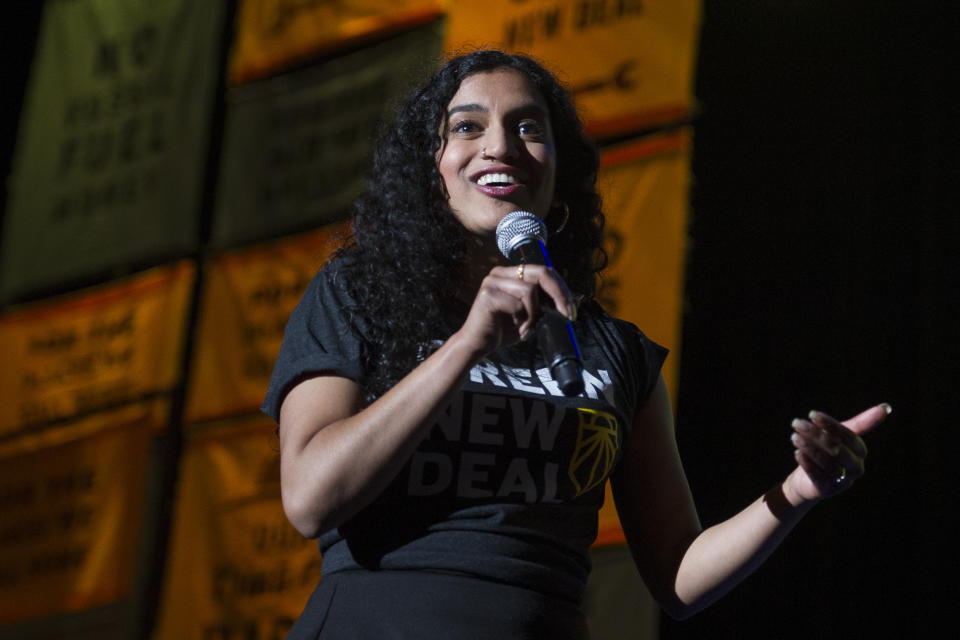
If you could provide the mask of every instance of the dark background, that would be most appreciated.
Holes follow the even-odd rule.
[[[895,412],[869,439],[868,475],[846,494],[818,506],[762,569],[719,603],[689,621],[662,623],[662,638],[906,638],[938,635],[957,599],[954,521],[958,510],[954,408],[958,366],[956,244],[960,241],[957,103],[948,98],[956,81],[957,10],[954,2],[706,1],[698,67],[690,247],[682,351],[678,412],[679,442],[703,522],[709,525],[736,512],[791,470],[790,419],[815,407],[844,418],[882,400],[892,403]],[[6,176],[42,2],[19,0],[5,5],[0,54],[4,60],[0,169]]]
[[[663,621],[662,638],[910,638],[943,636],[945,620],[957,602],[956,501],[957,294],[958,198],[958,109],[951,96],[957,79],[957,11],[951,2],[706,1],[696,87],[701,112],[695,123],[693,199],[678,409],[679,443],[704,525],[734,514],[791,469],[790,420],[816,407],[844,419],[879,401],[891,402],[895,412],[869,439],[868,474],[849,492],[817,507],[765,566],[724,600],[687,622]]]

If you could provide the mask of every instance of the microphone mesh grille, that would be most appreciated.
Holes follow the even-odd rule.
[[[547,233],[545,224],[531,212],[519,210],[510,213],[499,222],[496,231],[496,240],[499,249],[504,256],[509,258],[512,249],[518,245],[538,238],[545,245],[547,241]]]

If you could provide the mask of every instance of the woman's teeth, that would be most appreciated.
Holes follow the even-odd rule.
[[[481,186],[485,186],[493,184],[515,184],[516,180],[514,176],[508,174],[498,173],[483,174],[477,181],[477,184]]]

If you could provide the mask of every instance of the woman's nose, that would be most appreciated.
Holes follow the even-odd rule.
[[[501,160],[515,158],[517,154],[517,140],[504,127],[497,127],[495,128],[489,128],[482,144],[484,157],[492,159],[499,159]]]

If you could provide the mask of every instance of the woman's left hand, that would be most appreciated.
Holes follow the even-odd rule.
[[[796,449],[794,456],[799,466],[789,476],[784,486],[785,493],[792,493],[800,500],[814,501],[840,493],[848,488],[863,474],[867,448],[860,436],[868,432],[882,422],[891,411],[890,406],[884,403],[873,407],[841,423],[827,414],[817,411],[811,411],[807,419],[795,419],[792,424],[793,430],[791,441]]]

